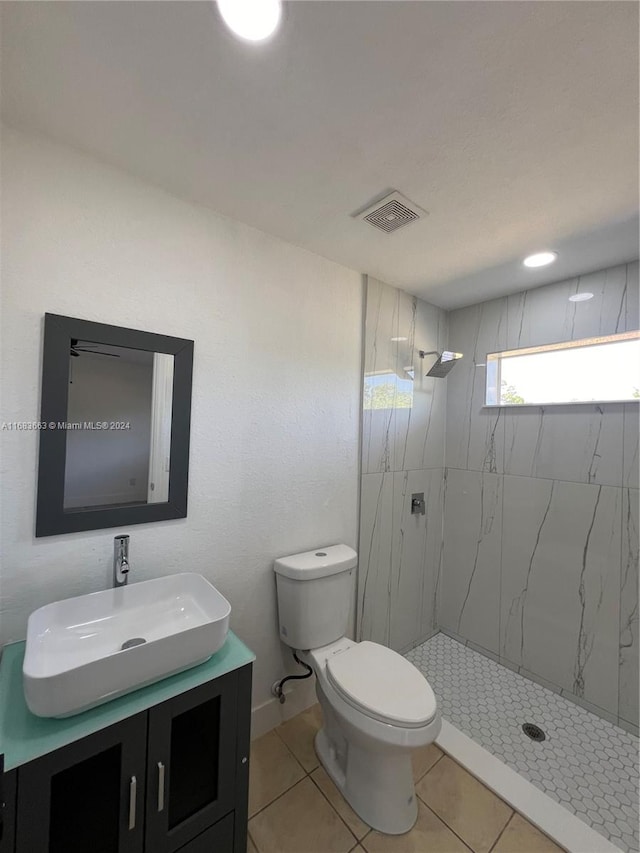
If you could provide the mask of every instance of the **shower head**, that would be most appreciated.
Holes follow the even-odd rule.
[[[439,356],[426,374],[427,377],[445,378],[458,360],[463,357],[462,353],[446,351],[439,353],[436,351],[431,351],[427,352],[420,350],[419,354],[422,359],[429,354]]]

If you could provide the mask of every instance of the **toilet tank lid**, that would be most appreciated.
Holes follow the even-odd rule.
[[[298,580],[310,580],[335,574],[352,569],[357,563],[357,554],[352,548],[343,544],[318,548],[314,550],[277,559],[274,563],[274,571],[279,575]]]

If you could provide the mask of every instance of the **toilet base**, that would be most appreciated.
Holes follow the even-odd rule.
[[[412,772],[411,755],[410,751],[384,750],[376,752],[352,742],[346,745],[346,753],[339,755],[323,727],[317,734],[315,740],[315,750],[325,770],[351,807],[366,824],[383,833],[394,835],[406,833],[414,826],[417,818],[417,804]]]

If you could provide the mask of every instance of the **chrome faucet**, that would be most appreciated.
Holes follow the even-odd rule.
[[[120,587],[127,584],[130,570],[128,558],[130,536],[126,534],[122,534],[114,537],[113,587]]]

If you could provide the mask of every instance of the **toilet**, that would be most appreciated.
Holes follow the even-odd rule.
[[[410,830],[417,819],[417,805],[412,772],[411,750],[432,743],[440,732],[441,720],[433,690],[420,671],[398,653],[377,643],[352,641],[345,636],[348,627],[357,553],[345,544],[327,547],[275,560],[280,637],[315,671],[317,695],[322,708],[324,723],[315,740],[315,748],[322,765],[356,813],[370,826],[383,833],[400,834]]]

